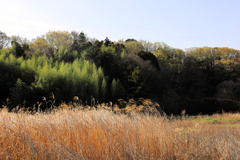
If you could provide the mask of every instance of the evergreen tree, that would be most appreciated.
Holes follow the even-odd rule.
[[[87,39],[84,33],[82,31],[79,35],[79,40],[78,40],[80,45],[85,42],[87,42]]]
[[[27,87],[26,83],[24,83],[19,77],[16,82],[15,87],[14,87],[10,89],[11,91],[11,96],[14,103],[14,105],[18,105],[23,103],[26,100],[27,96],[26,98]]]
[[[93,90],[92,91],[92,96],[96,99],[98,99],[99,95],[99,76],[98,76],[96,67],[94,67],[91,79],[91,85]]]
[[[115,102],[117,97],[117,83],[115,79],[113,79],[111,86],[111,92],[112,100],[111,98],[112,102]]]
[[[103,78],[101,86],[101,93],[100,91],[101,98],[101,102],[105,102],[106,101],[107,91],[107,84],[105,78]]]
[[[18,42],[12,41],[12,44],[13,48],[12,46],[13,52],[13,54],[17,57],[21,57],[21,56],[25,57],[26,55],[24,52],[24,50],[20,44]]]
[[[129,98],[135,98],[146,97],[147,95],[147,91],[146,82],[145,82],[143,74],[139,67],[135,67],[137,68],[134,68],[134,70],[128,78],[129,86],[128,90],[129,92]]]
[[[125,90],[122,84],[118,78],[117,83],[117,99],[115,100],[121,99],[125,99]]]
[[[107,46],[108,46],[113,43],[108,39],[110,38],[106,37],[104,41],[104,45]]]

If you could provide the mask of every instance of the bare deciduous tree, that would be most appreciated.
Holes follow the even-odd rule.
[[[1,31],[0,32],[0,49],[5,48],[3,47],[8,47],[10,45],[11,39],[11,38],[6,35],[7,34]]]
[[[96,38],[88,38],[88,41],[92,43],[94,45],[97,40]]]

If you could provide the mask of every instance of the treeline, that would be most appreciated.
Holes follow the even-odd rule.
[[[1,97],[5,97],[6,95],[10,95],[14,105],[17,105],[25,103],[26,106],[32,106],[35,102],[40,101],[40,97],[49,97],[49,95],[56,96],[51,98],[58,100],[57,103],[60,103],[60,100],[68,102],[71,101],[74,96],[78,96],[81,100],[86,101],[90,101],[91,96],[102,102],[109,101],[114,101],[120,98],[124,95],[124,89],[122,85],[119,80],[113,79],[110,84],[112,86],[109,88],[105,79],[103,71],[100,66],[98,69],[95,64],[90,63],[82,57],[76,59],[71,63],[66,62],[62,61],[61,62],[55,61],[55,62],[50,58],[46,57],[45,55],[41,56],[33,56],[29,59],[25,59],[22,57],[17,58],[13,55],[11,50],[6,49],[2,49],[0,55],[0,59],[1,77],[0,81],[1,90],[5,91],[1,93]],[[123,91],[121,96],[120,91]]]
[[[128,39],[124,41],[113,42],[107,38],[101,41],[86,36],[83,32],[49,31],[48,33],[31,41],[17,36],[9,37],[4,33],[0,31],[0,100],[5,104],[8,97],[12,103],[12,106],[23,105],[30,107],[37,102],[40,102],[42,97],[49,99],[55,99],[57,103],[73,101],[73,97],[76,96],[84,103],[89,103],[93,98],[100,103],[112,101],[114,104],[118,99],[143,98],[149,98],[159,103],[166,113],[180,114],[185,109],[187,114],[210,113],[225,111],[236,111],[240,109],[239,105],[240,89],[240,77],[239,73],[240,63],[239,57],[240,51],[238,50],[225,47],[219,48],[204,47],[198,48],[191,48],[184,50],[171,47],[162,42],[151,42],[143,40]]]

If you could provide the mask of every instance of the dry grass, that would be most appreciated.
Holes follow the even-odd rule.
[[[61,109],[57,110],[50,114],[38,113],[32,115],[24,113],[9,113],[6,109],[0,110],[0,155],[1,159],[105,159],[185,159],[240,159],[240,125],[237,124],[233,125],[207,123],[203,121],[196,121],[192,118],[173,119],[171,120],[165,117],[155,116],[134,112],[130,115],[120,113],[115,115],[106,105],[98,106],[106,109],[85,110],[77,108],[69,109],[63,105]],[[226,114],[222,115],[215,115],[212,117],[231,118],[240,118],[240,114]],[[113,108],[118,106],[111,106]],[[141,108],[141,106],[134,108]]]

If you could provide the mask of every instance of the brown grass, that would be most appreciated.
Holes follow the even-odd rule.
[[[106,109],[92,110],[72,109],[64,108],[56,111],[50,114],[38,113],[34,115],[23,113],[9,113],[6,109],[0,110],[0,155],[1,159],[105,159],[186,159],[240,159],[240,125],[227,125],[207,123],[200,121],[196,121],[192,118],[173,119],[171,120],[165,117],[155,116],[144,114],[134,113],[130,116],[121,113],[115,114]],[[240,118],[240,114],[226,114],[222,115],[214,115],[214,117],[229,118]]]

